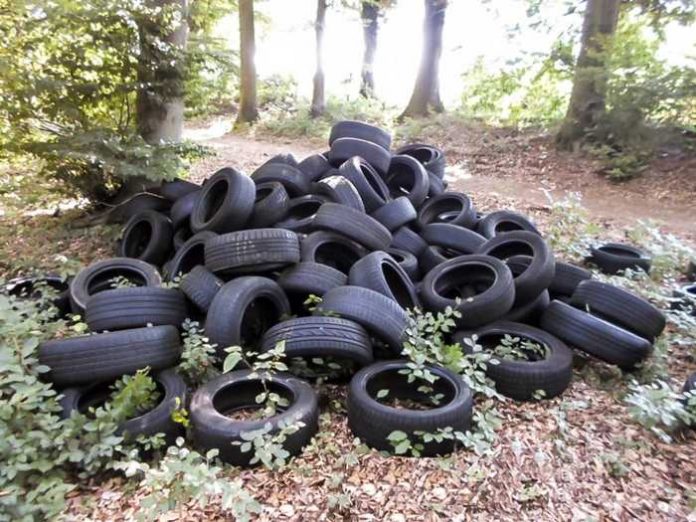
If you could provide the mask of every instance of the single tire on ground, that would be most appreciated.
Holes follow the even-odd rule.
[[[603,272],[609,274],[616,274],[627,269],[634,270],[641,270],[648,273],[651,267],[651,258],[643,251],[633,246],[619,243],[609,243],[596,247],[591,248],[591,254],[586,260],[594,264]]]

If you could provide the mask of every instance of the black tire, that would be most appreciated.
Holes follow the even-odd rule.
[[[387,228],[391,232],[400,228],[416,220],[417,216],[416,209],[408,198],[402,196],[386,203],[371,214],[371,216]]]
[[[551,302],[541,318],[541,328],[554,335],[574,347],[608,363],[616,365],[623,369],[631,370],[651,353],[652,347],[649,341],[597,317],[556,300]]]
[[[667,322],[665,316],[661,311],[646,300],[623,289],[597,281],[588,280],[579,284],[571,298],[571,304],[588,312],[620,326],[648,340],[652,341],[661,334]]]
[[[137,286],[160,286],[162,281],[160,275],[155,267],[141,260],[126,258],[110,258],[92,264],[80,271],[70,283],[70,302],[75,313],[83,313],[89,297],[99,292],[112,289],[110,282],[114,277],[124,277]]]
[[[424,226],[421,231],[421,237],[430,245],[441,247],[465,254],[474,254],[486,242],[486,238],[475,232],[464,227],[447,223],[433,223]]]
[[[324,178],[313,185],[313,189],[316,194],[321,195],[325,197],[332,202],[342,204],[361,212],[365,212],[365,207],[362,199],[358,191],[352,183],[342,175],[333,175]]]
[[[217,344],[217,355],[223,359],[226,355],[224,349],[230,346],[239,345],[245,348],[251,348],[256,346],[267,329],[280,321],[282,317],[290,312],[289,302],[281,287],[274,281],[268,278],[253,276],[245,276],[233,280],[225,284],[216,295],[210,305],[205,324],[205,332],[211,342]]]
[[[313,229],[314,217],[320,206],[326,201],[323,197],[315,195],[307,195],[296,198],[290,200],[285,218],[275,224],[275,227],[292,231],[296,233],[310,233]]]
[[[173,203],[196,191],[200,190],[200,185],[186,180],[179,179],[175,179],[170,181],[164,181],[159,188],[158,191],[160,195]]]
[[[311,181],[315,181],[319,179],[333,168],[325,156],[321,154],[315,154],[307,157],[298,164],[297,168]]]
[[[549,287],[554,276],[555,268],[555,262],[553,254],[544,240],[541,236],[527,231],[514,231],[501,234],[490,239],[479,248],[478,253],[494,257],[506,261],[514,256],[522,256],[527,255],[532,256],[528,266],[521,265],[509,266],[514,276],[515,292],[515,305],[525,304],[535,299],[545,290]]]
[[[394,300],[404,309],[414,309],[420,305],[415,287],[407,274],[390,255],[382,251],[377,251],[369,254],[354,264],[349,273],[348,284],[371,289]]]
[[[352,158],[359,157],[381,175],[384,175],[388,171],[391,155],[387,150],[371,142],[355,138],[339,138],[332,143],[328,158],[331,164],[335,166],[343,165],[347,161]],[[365,201],[368,210],[370,210],[367,201]],[[360,192],[360,187],[356,187]]]
[[[178,330],[173,326],[167,325],[76,337],[44,342],[39,347],[39,363],[50,368],[46,378],[58,386],[67,386],[88,384],[116,379],[125,374],[131,374],[142,368],[148,367],[153,371],[164,369],[175,365],[179,359],[181,348]]]
[[[434,223],[446,223],[466,228],[472,228],[475,222],[476,212],[468,196],[462,193],[454,192],[445,192],[427,200],[420,209],[418,215],[418,222],[421,227]]]
[[[315,217],[314,224],[317,229],[327,230],[341,234],[372,250],[383,250],[389,247],[392,241],[391,233],[381,224],[373,218],[354,209],[334,203],[325,203],[320,208]]]
[[[414,255],[407,251],[394,248],[390,248],[385,251],[399,264],[412,281],[419,280],[420,274],[417,258]]]
[[[434,197],[442,194],[446,191],[447,185],[444,181],[428,170],[429,188],[428,197]]]
[[[179,250],[183,246],[187,240],[191,238],[193,234],[190,229],[188,223],[187,224],[177,229],[174,234],[172,240],[172,245],[175,252]],[[163,265],[163,268],[168,264]]]
[[[356,138],[373,143],[388,151],[390,150],[392,138],[390,134],[383,130],[377,127],[360,121],[344,120],[335,123],[332,127],[329,138],[329,145],[332,146],[335,141],[341,138]]]
[[[118,256],[137,259],[160,266],[167,258],[172,248],[173,229],[171,221],[164,215],[154,211],[146,211],[132,217],[125,226],[119,248]]]
[[[278,164],[287,165],[295,168],[299,168],[299,163],[292,153],[280,153],[273,156],[266,161],[260,166],[265,166],[271,164]]]
[[[170,281],[189,273],[194,267],[205,264],[205,242],[211,239],[217,237],[217,234],[211,231],[204,231],[196,234],[187,240],[175,254],[165,272],[165,280]]]
[[[347,402],[348,425],[354,435],[367,445],[378,450],[392,452],[394,448],[387,437],[396,430],[404,432],[412,443],[421,442],[415,432],[435,433],[440,429],[451,428],[457,432],[466,433],[471,426],[473,399],[471,391],[458,374],[439,366],[428,366],[428,370],[438,377],[432,385],[435,391],[444,395],[444,403],[431,409],[415,410],[394,407],[378,402],[375,397],[380,390],[389,390],[389,396],[401,399],[408,399],[427,403],[429,397],[419,390],[416,384],[407,382],[407,376],[399,372],[409,369],[404,359],[378,362],[362,369],[352,379],[349,387]],[[452,440],[445,440],[439,443],[433,442],[425,444],[421,456],[442,455],[453,452],[456,442]]]
[[[310,178],[297,168],[286,164],[274,163],[266,164],[260,167],[251,175],[251,179],[257,184],[274,181],[280,183],[284,186],[290,197],[299,197],[308,193],[310,188]]]
[[[595,265],[603,272],[609,274],[616,274],[627,269],[636,270],[642,270],[648,274],[651,267],[651,260],[645,252],[633,246],[619,243],[608,243],[597,247],[591,248],[591,254],[587,260]]]
[[[411,144],[400,148],[395,153],[399,155],[407,155],[413,157],[417,160],[430,172],[440,179],[444,178],[446,165],[444,153],[439,149],[430,145],[420,144]]]
[[[366,212],[373,212],[385,204],[390,198],[389,193],[389,189],[375,169],[362,157],[355,156],[351,157],[341,164],[338,170],[339,174],[351,182],[358,192],[363,202]]]
[[[545,290],[536,299],[524,304],[514,306],[501,320],[505,321],[521,323],[533,326],[538,326],[542,315],[551,302],[550,293]]]
[[[277,281],[280,287],[288,294],[297,294],[303,296],[315,295],[321,297],[328,291],[333,288],[347,284],[347,276],[342,272],[328,265],[307,261],[303,261],[288,268],[282,272]]]
[[[315,316],[328,312],[361,324],[367,331],[387,344],[394,353],[400,353],[402,348],[402,341],[408,322],[408,316],[396,301],[373,290],[354,286],[344,286],[330,289],[323,297],[322,303],[315,312]]]
[[[489,239],[494,237],[499,234],[519,230],[525,230],[540,235],[540,233],[534,224],[526,216],[512,212],[503,210],[490,213],[483,217],[478,223],[477,228],[477,232]]]
[[[179,290],[159,287],[143,287],[139,288],[122,288],[101,292],[88,299],[85,314],[85,320],[92,332],[121,330],[148,326],[171,325],[179,328],[186,317],[186,304],[184,296]]]
[[[407,197],[414,207],[418,208],[425,200],[429,191],[430,183],[426,169],[413,157],[405,155],[392,156],[390,166],[385,178],[390,194],[391,198]]]
[[[333,268],[347,275],[354,263],[368,254],[368,250],[356,242],[340,234],[332,232],[320,231],[308,235],[301,240],[301,258],[303,262],[309,262],[322,264]]]
[[[149,210],[159,212],[164,212],[170,209],[172,203],[163,197],[150,193],[138,193],[110,209],[106,217],[107,224],[123,223],[127,222],[130,218],[138,214]]]
[[[190,222],[191,230],[195,233],[205,230],[209,230],[220,233],[230,232],[244,227],[252,213],[254,204],[256,189],[253,181],[245,175],[231,168],[223,168],[215,173],[202,187],[200,195],[191,215]]]
[[[429,245],[415,232],[409,228],[404,226],[396,230],[393,235],[391,247],[409,252],[418,258]]]
[[[271,227],[286,216],[288,210],[290,198],[284,186],[278,182],[265,182],[256,185],[256,192],[255,201],[252,213],[248,223],[248,228],[264,228]]]
[[[462,316],[456,320],[459,327],[466,328],[475,328],[494,321],[501,318],[511,310],[514,300],[515,291],[512,273],[505,263],[496,258],[484,255],[467,255],[451,259],[437,266],[425,276],[421,290],[421,298],[425,306],[432,311],[442,311],[449,306],[461,312]],[[454,296],[462,297],[458,306]]]
[[[262,429],[269,423],[271,428],[267,435],[272,436],[280,432],[283,427],[298,422],[304,424],[299,430],[286,436],[282,446],[292,456],[299,454],[304,446],[308,444],[318,427],[318,402],[316,394],[309,384],[288,374],[280,374],[253,376],[251,370],[239,370],[221,375],[200,387],[193,395],[190,406],[190,411],[194,446],[204,453],[211,449],[218,449],[220,459],[224,462],[237,466],[249,466],[255,451],[242,452],[239,443],[248,442],[242,435]],[[268,388],[290,402],[289,406],[272,417],[256,420],[234,420],[225,415],[239,410],[258,407],[255,398],[265,390],[260,379],[266,379]]]
[[[224,282],[203,266],[200,265],[195,267],[182,278],[180,284],[180,289],[193,304],[202,312],[207,312],[215,296],[223,286]]]
[[[557,261],[554,276],[548,289],[552,297],[563,296],[570,297],[581,282],[592,278],[592,274],[589,270],[563,262]]]
[[[163,396],[154,408],[120,424],[116,434],[122,434],[130,439],[134,439],[141,435],[148,436],[153,436],[159,433],[164,434],[167,444],[173,444],[178,436],[184,436],[184,429],[183,425],[172,420],[172,413],[178,409],[184,408],[186,404],[187,388],[183,378],[177,374],[176,370],[170,368],[152,374],[152,378],[158,385]],[[111,394],[111,382],[102,382],[79,388],[70,388],[63,390],[60,402],[62,408],[61,417],[65,419],[70,417],[73,411],[85,414],[92,407],[97,407],[105,402]]]
[[[672,295],[673,299],[670,304],[670,309],[690,312],[691,315],[696,316],[696,284],[690,283],[692,284],[685,285],[677,289],[673,290]]]
[[[456,332],[453,337],[454,341],[460,344],[466,352],[471,353],[473,349],[462,341],[473,334],[478,336],[477,343],[483,347],[484,353],[494,347],[504,335],[530,340],[545,347],[547,352],[547,358],[535,360],[510,360],[494,356],[498,364],[487,363],[486,374],[495,382],[497,391],[515,400],[524,401],[534,399],[537,391],[544,391],[543,399],[550,399],[563,393],[569,385],[572,377],[573,353],[562,341],[550,334],[537,328],[513,322],[500,321],[471,332]]]
[[[205,242],[205,266],[215,273],[232,273],[237,274],[266,272],[284,267],[300,260],[299,240],[295,233],[287,230],[272,228],[246,230],[220,235]]]
[[[269,329],[264,336],[261,345],[261,351],[265,352],[273,349],[278,342],[285,341],[285,355],[288,360],[297,357],[305,358],[324,357],[353,361],[360,367],[373,363],[372,343],[365,329],[358,323],[341,318],[312,316],[292,319],[278,324]]]
[[[696,391],[696,372],[690,375],[685,382],[682,391],[684,393]]]
[[[177,230],[184,226],[188,227],[190,220],[190,216],[200,196],[200,188],[183,196],[177,200],[171,207],[170,216],[173,228]]]
[[[463,253],[437,246],[428,246],[418,258],[419,267],[422,272],[426,273],[448,260],[464,255]]]

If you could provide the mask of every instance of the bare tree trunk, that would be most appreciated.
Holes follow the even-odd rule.
[[[162,28],[153,21],[145,21],[140,26],[141,46],[138,67],[138,79],[142,87],[138,91],[136,104],[137,124],[140,135],[150,144],[156,144],[165,141],[177,142],[181,140],[184,116],[183,83],[184,52],[188,34],[187,14],[188,0],[150,0],[150,5],[154,7],[163,7],[178,6],[181,10],[181,23],[172,33],[162,35]],[[161,39],[175,46],[177,54],[173,58],[169,53],[163,54],[158,45]]]
[[[315,26],[316,48],[316,69],[313,81],[313,92],[311,108],[311,117],[317,117],[325,113],[325,77],[323,67],[323,45],[325,22],[326,6],[326,0],[317,0],[317,8]]]
[[[255,37],[253,0],[238,0],[241,66],[240,71],[240,105],[236,124],[250,123],[255,121],[258,117],[256,82],[255,55]]]
[[[410,100],[406,108],[399,118],[423,116],[427,116],[431,107],[437,112],[445,111],[441,101],[439,93],[439,64],[442,48],[442,32],[444,24],[447,0],[425,0],[425,13],[423,29],[424,39],[421,61],[418,74]]]
[[[379,26],[379,5],[373,1],[362,2],[361,11],[361,18],[363,26],[364,48],[361,77],[360,95],[367,98],[374,96],[374,78],[373,71]]]
[[[605,44],[615,34],[619,16],[620,0],[588,0],[584,17],[581,47],[577,60],[572,91],[568,109],[561,128],[556,138],[557,144],[562,148],[573,149],[590,132],[594,129],[605,111],[606,84],[607,80]]]

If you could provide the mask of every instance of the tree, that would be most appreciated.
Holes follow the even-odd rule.
[[[447,0],[425,0],[425,13],[423,27],[424,38],[420,66],[412,94],[407,106],[400,118],[408,117],[427,116],[431,108],[436,112],[443,112],[444,108],[439,93],[439,64],[442,48],[442,34],[447,4]]]
[[[325,112],[325,76],[323,68],[323,42],[327,4],[326,0],[317,0],[317,7],[315,25],[316,51],[316,69],[313,81],[313,92],[311,108],[310,112],[312,117],[317,117],[321,115]]]
[[[240,105],[236,124],[251,123],[258,119],[258,115],[255,58],[255,37],[253,0],[238,0],[240,39],[240,77]]]
[[[376,52],[379,23],[380,5],[374,0],[362,1],[361,8],[361,17],[363,28],[364,49],[362,65],[360,95],[367,98],[374,96],[374,78],[373,74],[374,58]]]
[[[620,0],[588,0],[584,16],[580,50],[576,63],[572,92],[565,118],[557,137],[557,143],[562,148],[574,148],[579,141],[596,128],[599,121],[605,112],[606,104],[607,72],[606,68],[607,58],[606,48],[616,31],[619,16]]]

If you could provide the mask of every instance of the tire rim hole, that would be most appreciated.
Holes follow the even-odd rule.
[[[290,389],[273,380],[266,380],[265,385],[258,378],[240,382],[234,382],[220,389],[214,396],[212,401],[214,409],[222,415],[237,421],[251,421],[269,418],[263,403],[257,403],[256,398],[261,394],[267,392],[276,394],[287,401],[291,405],[295,400],[294,395]],[[276,406],[276,414],[286,411],[286,407]]]
[[[143,220],[138,222],[133,226],[124,239],[124,251],[127,257],[136,258],[140,257],[146,250],[149,245],[152,238],[152,225],[147,221]]]
[[[375,375],[367,382],[366,389],[369,396],[386,406],[396,409],[421,410],[430,410],[442,407],[453,401],[456,391],[453,385],[447,380],[439,376],[433,384],[419,379],[409,383],[407,375],[399,373],[406,367],[402,368],[386,370]],[[387,396],[377,399],[378,393],[384,390],[388,391]]]
[[[409,288],[408,281],[404,280],[401,273],[393,266],[388,262],[383,262],[381,266],[383,275],[387,284],[397,303],[404,309],[413,309],[416,305],[412,293]]]
[[[434,283],[434,289],[436,293],[447,299],[453,299],[460,298],[465,299],[472,298],[487,291],[494,285],[497,280],[497,276],[494,270],[487,266],[479,264],[469,264],[454,267],[440,275],[440,276]]]
[[[226,198],[229,187],[227,180],[223,179],[220,179],[211,186],[206,195],[206,200],[205,213],[203,217],[203,221],[206,222],[210,221],[218,212],[221,208]]]

